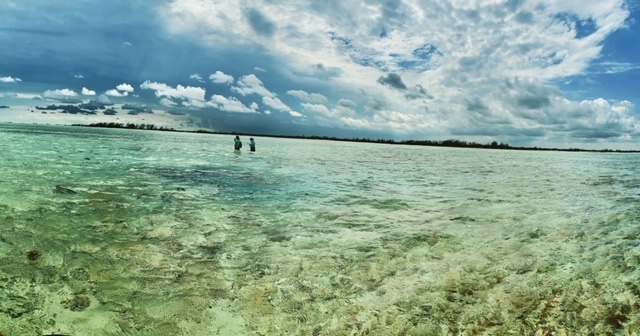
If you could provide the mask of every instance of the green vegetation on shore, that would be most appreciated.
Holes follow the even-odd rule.
[[[550,151],[585,152],[605,152],[628,153],[640,153],[638,150],[618,150],[604,149],[600,150],[573,148],[564,149],[560,148],[524,147],[517,147],[495,141],[485,144],[454,139],[440,140],[408,140],[396,141],[392,139],[349,138],[343,138],[313,135],[309,136],[283,135],[257,134],[253,136],[280,138],[308,139],[317,140],[343,141],[354,142],[379,143],[426,146],[447,147],[474,148],[496,149],[517,150]],[[72,126],[108,128],[118,128],[148,130],[177,132],[198,133],[212,134],[235,135],[239,132],[228,132],[201,130],[190,131],[184,130],[178,130],[161,126],[157,127],[152,124],[142,124],[106,122],[83,124],[72,124]]]

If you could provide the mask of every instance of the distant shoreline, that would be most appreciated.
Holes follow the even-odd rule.
[[[305,139],[353,142],[376,143],[440,147],[448,147],[467,148],[490,149],[538,151],[584,152],[609,153],[640,153],[640,150],[622,150],[600,149],[602,150],[573,148],[566,149],[558,148],[528,147],[516,147],[494,141],[487,144],[483,144],[454,139],[438,141],[430,140],[410,140],[396,141],[392,139],[347,138],[343,138],[323,136],[306,136],[284,135],[258,134],[252,134],[253,136],[277,138]],[[152,124],[143,124],[104,122],[99,123],[83,124],[73,124],[70,126],[105,128],[132,129],[158,131],[178,132],[185,133],[197,133],[227,135],[237,135],[243,133],[235,132],[230,132],[199,130],[178,130],[161,126],[157,127]]]

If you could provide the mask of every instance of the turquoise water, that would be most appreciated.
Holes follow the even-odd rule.
[[[52,126],[1,124],[0,135],[0,335],[348,335],[639,335],[640,323],[640,155],[623,154],[500,151],[267,138],[257,138],[257,152],[233,152],[233,136]]]

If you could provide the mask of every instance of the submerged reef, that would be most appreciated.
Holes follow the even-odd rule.
[[[38,261],[42,255],[42,254],[39,250],[35,250],[35,249],[27,252],[27,259],[31,261]]]
[[[66,299],[61,302],[65,308],[66,308],[73,311],[81,311],[89,307],[91,303],[91,301],[89,297],[85,295],[75,295],[74,297],[70,299]]]
[[[499,231],[493,236],[480,236],[467,226],[482,219],[460,221],[456,216],[412,234],[379,234],[384,220],[365,225],[346,213],[320,214],[321,219],[304,233],[285,228],[275,229],[263,218],[240,212],[228,216],[225,225],[215,224],[193,210],[185,211],[188,188],[178,187],[156,195],[145,193],[145,200],[156,198],[174,210],[161,215],[126,198],[143,195],[108,190],[76,194],[87,201],[62,205],[87,216],[69,217],[59,210],[41,208],[32,215],[10,209],[14,231],[2,228],[4,240],[23,242],[46,236],[52,238],[49,244],[27,252],[27,261],[3,255],[0,288],[0,331],[7,335],[39,335],[52,330],[64,334],[176,334],[209,335],[211,330],[236,334],[302,335],[631,335],[640,328],[640,230],[621,224],[632,217],[620,213],[601,226],[590,228],[588,234],[577,226],[571,230],[556,230],[550,227]],[[94,314],[105,314],[102,327],[110,332],[99,333],[90,326]],[[326,232],[326,223],[343,229]],[[59,223],[54,228],[36,223]],[[347,226],[336,225],[342,220],[353,223]],[[76,315],[64,315],[62,309]]]

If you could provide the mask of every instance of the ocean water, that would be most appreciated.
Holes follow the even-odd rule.
[[[246,149],[234,153],[232,136],[220,135],[34,125],[0,124],[0,335],[576,335],[640,335],[640,156],[632,154],[577,153],[483,150],[256,137],[257,153],[248,152],[248,136],[242,136]]]

